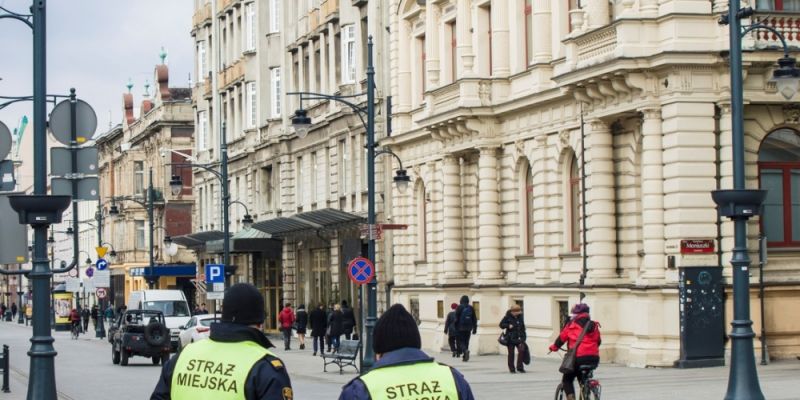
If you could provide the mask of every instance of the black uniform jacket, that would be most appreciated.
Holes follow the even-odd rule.
[[[249,400],[291,400],[292,392],[290,379],[283,363],[277,357],[267,356],[253,366],[245,382],[245,398]],[[252,341],[266,348],[274,347],[267,337],[260,330],[243,325],[223,322],[211,324],[210,339],[220,342],[235,342]],[[170,388],[173,372],[179,353],[174,356],[164,365],[156,387],[151,396],[151,400],[165,400],[170,399]]]

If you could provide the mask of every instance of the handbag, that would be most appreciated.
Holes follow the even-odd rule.
[[[576,354],[578,348],[593,321],[587,321],[587,322],[577,340],[574,346],[568,350],[563,359],[559,370],[563,374],[573,374],[575,370],[577,358]]]
[[[529,365],[531,361],[531,356],[530,351],[528,346],[524,341],[522,344],[524,349],[523,354],[523,362],[525,365]]]
[[[498,340],[498,343],[504,346],[508,346],[509,345],[508,336],[505,334],[507,333],[502,332],[499,336],[497,340]]]

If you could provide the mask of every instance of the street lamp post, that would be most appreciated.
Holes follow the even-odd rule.
[[[117,216],[121,213],[115,203],[117,201],[131,201],[136,203],[143,207],[147,210],[149,230],[149,242],[148,246],[149,252],[149,271],[147,279],[148,287],[154,290],[157,282],[154,275],[154,202],[153,173],[152,167],[149,170],[149,184],[147,188],[147,198],[143,201],[131,196],[112,197],[112,205],[109,210],[109,215],[113,217]]]
[[[780,32],[769,26],[758,23],[753,24],[743,29],[740,20],[754,14],[752,8],[740,8],[740,0],[730,0],[728,15],[721,18],[721,23],[730,25],[730,49],[733,182],[734,186],[733,190],[719,190],[712,192],[712,198],[718,206],[719,214],[734,221],[734,245],[731,262],[733,269],[733,314],[732,329],[730,334],[732,352],[726,400],[764,400],[760,387],[756,369],[753,344],[754,333],[750,316],[749,273],[750,261],[747,245],[747,220],[753,216],[758,215],[759,209],[766,195],[766,190],[747,190],[745,183],[744,128],[743,118],[744,114],[742,56],[741,39],[747,33],[756,30],[768,30],[781,40],[785,56],[778,60],[779,68],[774,71],[773,77],[781,94],[788,99],[796,93],[800,75],[794,58],[790,57],[785,39]]]
[[[303,100],[332,100],[345,104],[355,111],[366,128],[368,204],[367,222],[369,226],[368,247],[368,259],[374,264],[376,260],[375,226],[376,222],[375,197],[375,158],[384,154],[393,155],[400,163],[400,168],[393,179],[399,190],[404,191],[408,186],[410,179],[403,168],[400,158],[389,150],[376,151],[375,136],[375,72],[373,62],[373,40],[371,35],[368,40],[367,89],[365,93],[348,96],[338,96],[309,92],[291,92],[286,94],[300,96],[300,107],[292,119],[292,123],[299,138],[303,138],[308,134],[311,124],[311,119],[302,107]],[[377,318],[377,276],[367,284],[367,312],[365,324],[365,342],[364,358],[362,362],[362,371],[368,371],[375,362],[375,356],[372,346],[373,339],[372,335]],[[350,99],[366,96],[366,107],[358,105]],[[387,112],[389,119],[392,113]]]

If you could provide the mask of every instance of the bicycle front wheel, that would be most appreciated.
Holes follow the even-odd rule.
[[[564,400],[566,399],[566,395],[563,389],[563,383],[560,383],[557,387],[555,394],[555,400]]]

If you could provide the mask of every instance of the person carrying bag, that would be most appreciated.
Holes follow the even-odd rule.
[[[508,368],[510,373],[522,373],[526,372],[523,365],[526,358],[530,361],[529,355],[526,357],[526,350],[527,346],[525,342],[527,338],[525,325],[520,305],[514,304],[508,311],[500,323],[500,328],[505,329],[505,331],[498,340],[502,345],[504,341],[508,351]],[[515,351],[518,353],[515,364]]]
[[[599,347],[601,343],[600,324],[590,319],[589,306],[581,302],[573,307],[572,312],[574,316],[564,327],[555,341],[548,349],[552,352],[557,351],[564,343],[568,343],[568,351],[563,360],[559,370],[563,375],[562,381],[567,400],[575,400],[575,396],[573,383],[581,366],[596,368],[599,363]]]

